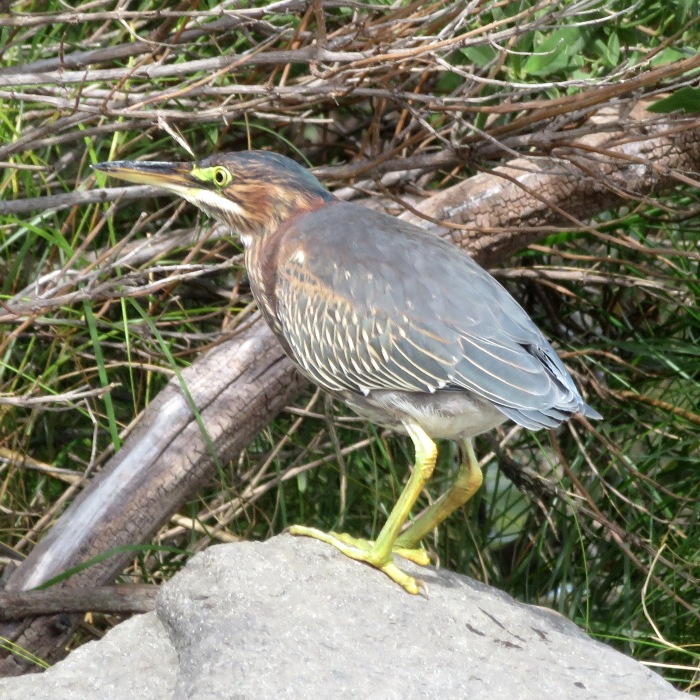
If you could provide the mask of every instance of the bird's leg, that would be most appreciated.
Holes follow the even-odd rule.
[[[422,490],[434,471],[437,455],[437,447],[424,430],[414,424],[405,423],[405,428],[414,443],[416,456],[414,469],[396,504],[375,541],[368,541],[342,534],[332,533],[325,533],[316,529],[302,526],[291,526],[290,534],[310,536],[332,545],[346,555],[354,559],[365,562],[381,570],[410,593],[418,594],[423,584],[399,569],[393,561],[396,540],[411,510]],[[427,564],[429,560],[426,553],[414,550],[402,544],[401,548],[407,557],[421,564]]]
[[[454,511],[469,501],[480,487],[483,481],[483,476],[473,449],[471,439],[464,439],[459,441],[462,456],[462,460],[455,481],[447,491],[434,503],[428,508],[397,538],[394,548],[395,552],[401,554],[401,549],[405,547],[412,551],[427,534],[433,530]]]

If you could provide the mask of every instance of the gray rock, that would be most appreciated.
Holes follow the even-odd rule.
[[[506,697],[522,700],[552,698],[663,700],[686,697],[641,664],[593,640],[565,618],[544,609],[523,605],[499,591],[453,573],[404,565],[427,581],[431,598],[410,596],[380,573],[343,557],[331,548],[312,540],[282,536],[266,542],[215,546],[190,561],[186,568],[162,589],[156,611],[121,624],[100,641],[86,645],[42,675],[0,680],[0,699],[83,698],[189,700],[343,697],[397,699],[437,697],[491,700]]]
[[[5,700],[123,700],[137,698],[141,700],[161,700],[172,698],[178,675],[178,663],[177,654],[155,612],[133,617],[115,627],[100,640],[83,645],[64,659],[43,673],[0,679],[0,699]]]

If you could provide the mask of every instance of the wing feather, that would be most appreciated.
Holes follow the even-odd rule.
[[[596,415],[583,401],[558,355],[524,311],[502,286],[460,250],[405,222],[352,204],[338,203],[301,216],[290,231],[293,244],[281,250],[276,283],[277,309],[285,337],[299,365],[316,383],[331,391],[348,390],[365,394],[374,390],[430,392],[445,388],[465,389],[493,403],[506,415],[526,427],[553,427],[577,411]]]

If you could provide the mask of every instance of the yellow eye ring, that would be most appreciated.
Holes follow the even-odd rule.
[[[218,166],[213,169],[212,178],[213,183],[218,187],[224,187],[228,185],[232,180],[232,176],[230,172],[225,168],[221,166]]]

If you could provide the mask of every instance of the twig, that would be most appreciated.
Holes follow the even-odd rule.
[[[159,587],[154,585],[138,584],[102,586],[89,588],[65,588],[16,592],[0,592],[0,621],[4,622],[46,615],[52,615],[60,613],[75,613],[94,612],[114,614],[127,614],[144,613],[153,610]]]

